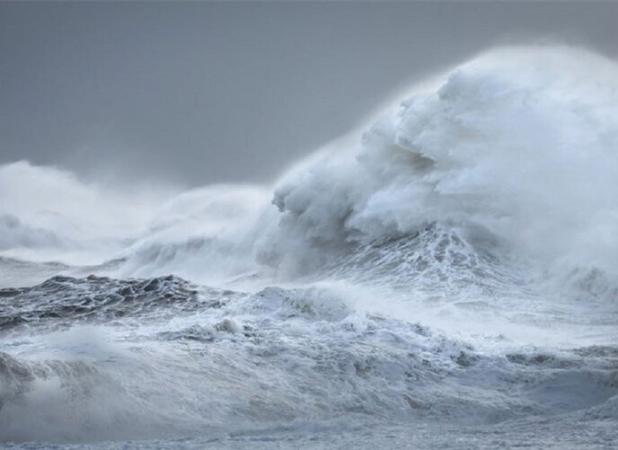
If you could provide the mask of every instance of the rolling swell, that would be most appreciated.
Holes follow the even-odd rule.
[[[75,278],[67,276],[55,276],[40,284],[30,287],[0,289],[0,333],[19,327],[31,329],[55,326],[68,326],[85,322],[104,323],[126,317],[141,317],[155,314],[171,316],[176,314],[192,312],[201,309],[220,307],[232,291],[222,292],[197,286],[177,277],[169,276],[140,280],[121,280],[91,275],[85,278]]]

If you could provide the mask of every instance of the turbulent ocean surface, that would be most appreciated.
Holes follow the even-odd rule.
[[[106,449],[303,448],[504,448],[609,449],[618,447],[618,64],[585,50],[558,46],[496,48],[415,87],[357,131],[329,145],[287,171],[273,186],[217,185],[181,192],[172,188],[91,183],[60,169],[19,162],[0,167],[0,444],[7,449],[80,448]]]

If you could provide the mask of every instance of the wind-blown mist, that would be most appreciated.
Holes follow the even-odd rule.
[[[327,446],[333,434],[363,445],[393,446],[393,434],[423,447],[470,439],[459,427],[470,427],[482,438],[499,432],[506,442],[585,446],[582,430],[601,439],[614,439],[617,416],[618,233],[618,64],[584,49],[549,46],[496,48],[409,90],[403,101],[372,119],[372,124],[327,146],[285,173],[273,186],[216,185],[179,193],[171,189],[121,191],[84,183],[65,171],[20,162],[0,167],[0,272],[5,289],[0,292],[0,329],[5,336],[0,357],[0,440],[80,441],[191,436],[188,447],[249,445],[245,434],[304,443],[310,430],[323,436],[310,445]],[[368,442],[353,431],[367,424],[373,431]],[[448,428],[441,434],[426,430],[435,421]],[[37,283],[54,274],[63,274],[30,288],[7,288]],[[536,425],[540,416],[550,425]]]

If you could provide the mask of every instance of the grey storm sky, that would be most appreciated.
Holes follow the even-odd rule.
[[[0,163],[26,159],[35,164],[53,164],[84,174],[112,173],[119,176],[158,179],[195,185],[217,182],[265,181],[273,178],[299,157],[349,130],[393,92],[415,80],[466,59],[473,54],[494,44],[548,40],[584,45],[615,58],[618,54],[618,3],[141,3],[0,3]]]

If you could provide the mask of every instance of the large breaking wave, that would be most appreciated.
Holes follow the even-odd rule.
[[[0,330],[6,337],[0,348],[0,440],[82,440],[183,435],[206,429],[213,433],[273,426],[339,421],[342,427],[349,423],[447,420],[475,426],[549,415],[569,429],[569,420],[616,421],[618,286],[618,63],[576,47],[499,47],[411,89],[404,101],[380,114],[367,128],[328,145],[294,167],[272,186],[212,186],[188,191],[132,189],[131,193],[83,182],[64,171],[21,162],[0,167],[0,301]],[[68,401],[78,414],[58,413]]]

